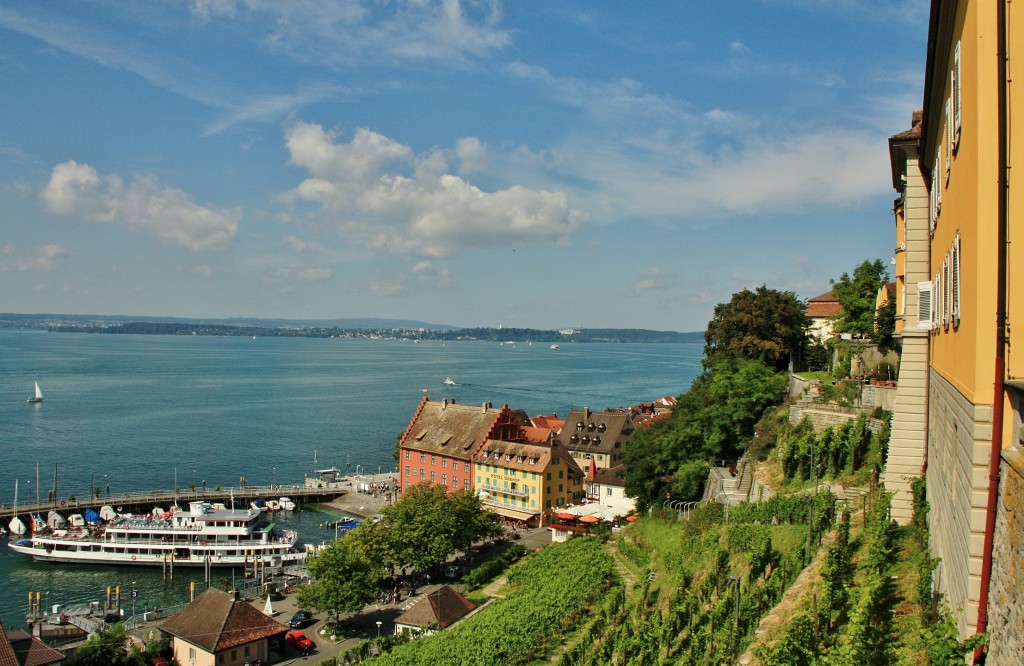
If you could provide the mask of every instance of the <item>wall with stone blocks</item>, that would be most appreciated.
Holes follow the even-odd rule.
[[[988,632],[990,636],[987,666],[1024,664],[1024,578],[1021,574],[1024,569],[1024,453],[1015,447],[1003,450],[1001,470],[999,498],[993,544],[992,573],[989,591],[988,620]]]

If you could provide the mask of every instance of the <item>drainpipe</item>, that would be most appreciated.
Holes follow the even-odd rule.
[[[1004,411],[1004,393],[1006,330],[1007,226],[1008,206],[1008,165],[1007,72],[1007,61],[1006,8],[1007,0],[999,0],[997,23],[998,39],[997,55],[998,63],[998,183],[996,309],[996,355],[994,361],[994,378],[992,438],[989,468],[989,480],[977,628],[977,633],[987,632],[989,590],[991,577],[994,534],[999,491],[1000,465]],[[974,664],[984,663],[985,651],[979,647],[974,654]]]

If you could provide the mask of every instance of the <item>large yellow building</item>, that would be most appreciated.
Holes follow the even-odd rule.
[[[489,439],[474,457],[475,488],[486,508],[508,519],[535,527],[547,524],[553,511],[585,499],[584,473],[566,448],[557,442],[539,443],[515,443]]]
[[[930,337],[927,415],[927,473],[933,554],[941,559],[935,582],[956,615],[962,637],[981,630],[992,633],[987,663],[1024,663],[1024,584],[1017,573],[1024,564],[1024,539],[1018,517],[1024,509],[1022,398],[1024,387],[1024,353],[1013,354],[1014,342],[1021,346],[1024,321],[1024,283],[1014,273],[1024,266],[1024,243],[1012,243],[1017,231],[1024,231],[1024,188],[1011,186],[1010,167],[1023,157],[1024,99],[1010,80],[1024,81],[1024,7],[1008,1],[933,0],[930,23],[919,158],[928,191],[929,277],[917,284],[906,284],[907,293],[917,293]]]

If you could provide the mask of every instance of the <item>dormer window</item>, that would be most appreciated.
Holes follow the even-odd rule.
[[[577,431],[582,431],[584,428],[585,424],[581,421],[576,424],[576,427]]]
[[[602,432],[603,433],[606,429],[607,428],[605,424],[604,423],[600,423],[597,427],[598,432]]]
[[[590,422],[587,427],[589,429],[587,430],[594,431],[596,428],[596,426],[594,422]]]

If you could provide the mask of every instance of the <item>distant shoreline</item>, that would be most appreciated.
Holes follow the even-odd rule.
[[[281,325],[268,325],[261,323],[230,323],[177,320],[140,320],[112,317],[108,319],[87,316],[35,315],[0,315],[0,329],[30,329],[64,333],[126,334],[139,335],[198,335],[208,336],[376,339],[421,341],[460,341],[471,340],[510,343],[566,344],[575,342],[632,343],[679,343],[704,342],[704,332],[655,331],[644,329],[579,329],[549,330],[526,328],[458,328],[447,326],[436,327],[410,325],[408,321],[373,325],[310,325],[303,322]]]

